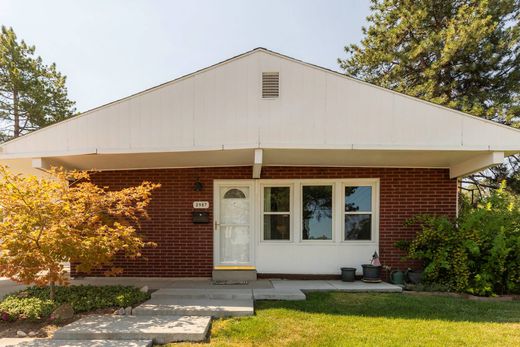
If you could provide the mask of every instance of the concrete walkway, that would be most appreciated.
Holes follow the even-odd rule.
[[[97,340],[132,341],[145,340],[160,344],[182,341],[199,342],[205,340],[209,330],[211,317],[207,316],[120,316],[98,315],[83,318],[57,330],[52,338],[55,340]]]
[[[23,289],[27,287],[3,277],[0,277],[0,299],[9,294]]]
[[[287,280],[266,280],[252,281],[246,285],[215,285],[208,279],[174,280],[170,279],[90,278],[86,279],[73,280],[71,284],[81,284],[102,285],[115,284],[141,286],[147,285],[151,288],[160,288],[153,292],[150,300],[133,309],[131,316],[116,316],[108,315],[88,316],[59,329],[55,333],[53,339],[37,339],[16,344],[16,346],[31,347],[49,346],[53,347],[64,346],[76,347],[91,346],[133,346],[137,347],[149,346],[153,343],[164,343],[181,341],[200,342],[207,339],[212,317],[249,316],[254,314],[254,300],[306,300],[306,292],[325,291],[362,292],[402,292],[401,287],[386,283],[345,282],[330,280],[307,280],[303,281]]]
[[[43,339],[33,339],[32,342],[23,342],[17,344],[5,345],[11,347],[149,347],[153,346],[153,340],[134,340],[136,341],[128,340],[123,341],[109,340],[65,340]]]
[[[337,280],[318,280],[314,281],[310,280],[309,281],[303,280],[271,280],[271,282],[275,291],[288,290],[293,290],[297,289],[305,292],[320,291],[332,291],[355,292],[402,292],[402,288],[399,286],[384,282],[376,283],[366,283],[361,281],[349,282],[345,282]]]

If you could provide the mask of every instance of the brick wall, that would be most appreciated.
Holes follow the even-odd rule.
[[[192,205],[193,201],[210,201],[210,219],[212,218],[213,200],[213,179],[250,179],[252,175],[252,167],[228,167],[219,168],[164,169],[98,172],[93,175],[93,181],[100,186],[107,186],[114,190],[138,184],[145,180],[162,184],[160,188],[153,193],[152,202],[148,209],[150,219],[142,223],[142,233],[145,239],[157,243],[158,247],[143,249],[143,258],[133,260],[117,259],[114,265],[125,268],[122,276],[164,277],[210,277],[213,264],[213,224],[193,224],[191,219]],[[401,262],[402,253],[394,247],[394,243],[399,240],[412,238],[415,232],[413,228],[404,227],[403,223],[409,217],[421,213],[444,214],[455,217],[457,188],[456,180],[450,179],[448,170],[440,169],[352,168],[294,167],[263,167],[262,178],[267,179],[330,178],[380,178],[380,252],[382,263],[403,268],[411,264]],[[192,189],[197,177],[204,185],[204,189],[198,193]],[[103,270],[99,269],[90,275],[102,275]]]

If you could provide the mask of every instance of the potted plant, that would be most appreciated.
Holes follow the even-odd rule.
[[[398,269],[391,271],[390,274],[389,278],[392,284],[403,285],[404,283],[404,272],[403,272]]]
[[[406,273],[407,282],[414,284],[418,284],[420,283],[422,279],[423,271],[421,270],[413,270],[409,268],[406,272]]]
[[[341,267],[341,280],[345,282],[354,282],[355,280],[355,276],[356,268],[348,267]]]
[[[365,282],[374,283],[381,282],[380,276],[381,270],[381,265],[378,254],[377,252],[374,252],[370,264],[364,264],[362,265],[363,273],[363,279],[361,279]]]

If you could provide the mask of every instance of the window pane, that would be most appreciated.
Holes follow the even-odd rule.
[[[352,215],[348,214],[345,217],[345,240],[371,240],[371,214],[356,214]]]
[[[357,187],[345,187],[345,211],[350,212],[356,211],[357,212],[370,212],[372,207],[372,203],[371,199],[372,193],[372,187],[368,186],[359,186]]]
[[[264,215],[264,240],[290,240],[290,216],[288,213],[283,215]]]
[[[290,187],[264,187],[264,212],[290,212]]]
[[[224,196],[224,199],[245,199],[246,197],[244,193],[239,189],[236,189],[234,188],[227,191]]]
[[[305,240],[332,240],[332,186],[303,186],[302,193],[302,200],[303,204],[302,209],[302,215],[303,223],[302,227],[303,233],[302,238]]]

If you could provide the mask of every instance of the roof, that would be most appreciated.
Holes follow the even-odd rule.
[[[282,151],[294,153],[284,159],[278,159],[277,164],[309,165],[294,152],[305,150],[350,151],[343,161],[332,155],[328,165],[369,165],[393,166],[450,167],[454,163],[490,151],[512,154],[520,151],[520,130],[503,125],[370,84],[334,71],[298,60],[263,48],[257,48],[206,68],[88,111],[71,118],[0,145],[0,161],[36,157],[53,158],[64,163],[71,160],[77,165],[80,160],[97,167],[96,160],[78,157],[95,154],[126,156],[133,155],[205,152],[228,150],[233,151],[261,149],[273,151],[272,159]],[[280,73],[280,98],[267,100],[261,98],[261,72],[276,71]],[[363,151],[367,154],[386,153],[385,159],[355,160],[353,151]],[[425,156],[420,152],[443,154],[436,160],[419,160]],[[402,160],[405,153],[411,160]],[[111,168],[107,163],[102,169]]]

